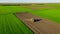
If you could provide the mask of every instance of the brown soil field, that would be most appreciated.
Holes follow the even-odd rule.
[[[36,16],[32,14],[24,12],[20,12],[22,13],[17,13],[13,14],[17,17],[18,17],[19,20],[20,18],[21,22],[22,20],[24,24],[28,27],[36,34],[60,34],[60,24],[58,24],[49,20],[42,18],[38,16]],[[32,18],[36,18],[43,19],[41,21],[37,22],[33,22],[33,20],[31,20]]]

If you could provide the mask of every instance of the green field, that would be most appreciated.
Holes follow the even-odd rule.
[[[31,13],[39,16],[46,19],[59,23],[60,23],[60,9],[50,9],[46,10],[47,9],[43,10],[39,10],[34,12],[31,12]]]
[[[0,6],[0,34],[33,34],[33,32],[24,25],[16,16],[15,17],[13,13],[17,12],[17,11],[21,11],[21,9],[24,11],[23,9],[25,8],[21,8],[18,6]],[[26,8],[26,10],[27,10],[27,9]],[[14,12],[14,11],[15,11],[16,12]]]
[[[15,17],[13,13],[20,12],[28,12],[39,16],[43,18],[45,18],[52,21],[59,23],[60,23],[60,6],[59,8],[60,4],[55,5],[57,4],[52,5],[54,4],[50,5],[49,4],[47,5],[43,5],[46,6],[54,6],[54,8],[42,8],[38,10],[34,10],[26,8],[19,6],[0,6],[0,34],[34,34],[31,30],[24,25],[16,16]]]

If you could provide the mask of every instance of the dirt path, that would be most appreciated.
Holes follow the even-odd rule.
[[[19,19],[23,21],[23,23],[27,25],[35,34],[60,34],[60,24],[55,23],[51,21],[44,19],[34,15],[27,13],[21,12],[23,13],[17,13],[15,14]],[[42,20],[38,22],[34,22],[31,20],[30,19],[32,18],[38,18],[42,19]]]

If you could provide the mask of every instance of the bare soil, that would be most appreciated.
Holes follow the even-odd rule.
[[[16,16],[22,21],[23,21],[24,24],[26,24],[26,26],[30,28],[35,34],[60,34],[60,24],[58,24],[49,20],[39,17],[29,13],[23,12],[19,13],[15,13]],[[37,18],[42,19],[42,20],[38,22],[33,22],[31,19],[33,18]]]

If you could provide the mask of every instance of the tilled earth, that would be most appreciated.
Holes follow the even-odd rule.
[[[35,34],[60,34],[60,24],[58,24],[56,23],[43,18],[41,18],[32,14],[24,12],[20,12],[22,13],[15,13],[16,16],[22,21],[23,21],[24,24],[26,24],[26,26],[30,28]],[[38,22],[33,22],[32,18],[36,18],[43,19]]]

